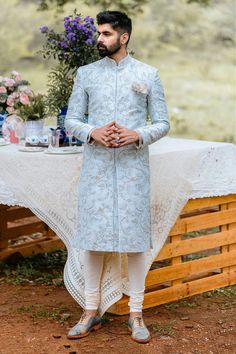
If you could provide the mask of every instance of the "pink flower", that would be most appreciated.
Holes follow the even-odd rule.
[[[15,81],[18,82],[22,80],[22,78],[20,74],[15,76]]]
[[[7,107],[6,109],[9,114],[10,112],[10,114],[14,112],[14,108],[12,107]]]
[[[14,97],[11,96],[13,95],[9,95],[9,97],[7,99],[7,105],[13,107],[14,105]]]
[[[11,87],[14,86],[15,82],[15,80],[7,78],[5,78],[5,84],[7,87]]]
[[[30,96],[33,96],[33,94],[32,90],[28,87],[26,89],[25,87],[23,91],[26,95]]]
[[[10,73],[14,76],[16,76],[20,74],[16,71],[14,70]]]
[[[24,105],[29,105],[30,103],[28,95],[23,92],[21,92],[20,95],[20,102]]]
[[[13,76],[15,81],[18,82],[22,80],[22,79],[21,75],[16,71],[14,69],[11,73]]]
[[[18,92],[14,92],[11,94],[11,98],[12,96],[15,100],[15,98],[19,98],[20,94]]]
[[[5,87],[4,86],[0,86],[0,93],[6,93],[7,91]]]

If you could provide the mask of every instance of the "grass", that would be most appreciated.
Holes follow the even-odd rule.
[[[192,299],[184,299],[180,300],[176,302],[171,302],[169,303],[164,305],[164,307],[168,310],[174,310],[180,307],[185,307],[194,308],[199,306],[196,302],[192,301]]]
[[[176,320],[172,320],[163,324],[159,324],[155,323],[150,324],[151,331],[154,333],[158,333],[159,335],[163,335],[174,336],[175,334],[175,332],[173,328],[175,321]]]
[[[67,258],[67,254],[66,250],[59,250],[50,253],[46,253],[34,255],[29,257],[21,258],[17,263],[5,262],[0,262],[0,277],[3,277],[4,281],[11,284],[21,284],[26,283],[45,284],[50,285],[52,284],[60,286],[61,282],[55,280],[59,280],[63,278],[63,269]]]
[[[236,299],[236,285],[231,285],[233,286],[222,287],[224,288],[215,289],[211,291],[207,292],[203,294],[204,297],[211,298],[215,296],[216,295],[223,297],[224,297],[232,299]]]
[[[29,305],[24,305],[17,308],[16,312],[19,314],[28,314],[33,318],[44,318],[51,319],[58,322],[62,323],[66,321],[70,316],[69,309],[66,305],[62,304],[59,307],[55,308],[49,308],[44,305],[37,305],[35,306],[31,304]]]

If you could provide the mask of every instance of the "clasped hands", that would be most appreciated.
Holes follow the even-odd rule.
[[[135,143],[139,140],[139,136],[137,132],[126,128],[125,127],[120,125],[119,125],[115,120],[111,122],[100,128],[97,128],[92,131],[91,136],[95,141],[107,147],[111,148],[115,148]]]

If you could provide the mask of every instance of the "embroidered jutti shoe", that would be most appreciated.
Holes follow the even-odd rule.
[[[67,335],[68,340],[69,339],[76,339],[84,337],[89,335],[91,331],[95,331],[101,328],[101,317],[97,315],[95,316],[86,315],[84,311],[79,321],[74,327],[70,329]]]
[[[151,340],[151,336],[149,331],[145,325],[143,319],[140,317],[135,317],[132,319],[131,320],[131,316],[128,321],[128,328],[130,332],[132,332],[131,338],[135,341],[139,343],[147,343]]]

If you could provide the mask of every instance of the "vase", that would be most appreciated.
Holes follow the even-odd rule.
[[[30,120],[25,122],[25,127],[24,132],[25,138],[27,137],[34,136],[39,137],[43,135],[43,132],[44,120],[42,119],[38,120]]]

